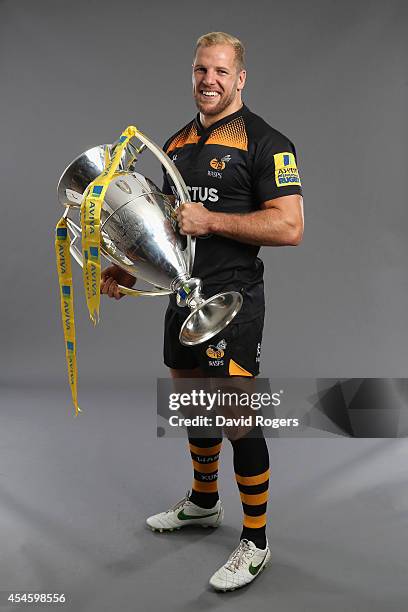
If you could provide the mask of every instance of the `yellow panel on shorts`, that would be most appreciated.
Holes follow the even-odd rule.
[[[275,179],[277,187],[282,187],[296,185],[301,186],[300,178],[295,159],[294,154],[289,152],[284,152],[280,153],[274,154],[275,173]]]

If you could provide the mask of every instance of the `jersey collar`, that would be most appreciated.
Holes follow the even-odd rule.
[[[248,107],[244,103],[243,106],[236,112],[226,116],[213,124],[207,128],[204,128],[201,123],[198,112],[195,118],[195,122],[197,129],[198,135],[202,136],[207,135],[220,126],[228,123],[237,117],[238,117],[249,111]]]

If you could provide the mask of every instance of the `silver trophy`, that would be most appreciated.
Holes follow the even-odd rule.
[[[183,345],[192,346],[205,342],[217,334],[229,324],[243,306],[240,292],[230,291],[217,294],[208,299],[203,298],[201,280],[191,276],[194,262],[195,238],[180,234],[176,217],[176,209],[180,203],[190,201],[187,188],[177,168],[157,145],[139,131],[136,138],[142,143],[137,149],[133,139],[127,145],[122,154],[121,162],[106,192],[101,212],[101,252],[111,262],[154,287],[152,292],[118,286],[125,294],[152,296],[176,294],[179,307],[187,306],[192,310],[181,328],[179,339]],[[58,184],[58,201],[67,208],[65,212],[70,238],[70,251],[77,262],[83,267],[82,253],[75,244],[80,237],[81,231],[78,215],[84,193],[89,184],[101,174],[114,152],[115,144],[97,146],[88,150],[74,160],[63,173]],[[165,168],[178,196],[174,198],[164,195],[151,180],[134,171],[138,155],[147,147]],[[77,212],[77,222],[70,217]]]

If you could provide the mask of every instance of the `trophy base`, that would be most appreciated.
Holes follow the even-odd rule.
[[[239,292],[232,291],[217,294],[201,303],[187,318],[183,324],[179,336],[180,343],[186,346],[193,346],[204,342],[210,339],[224,329],[234,318],[238,313],[241,308],[243,299]]]

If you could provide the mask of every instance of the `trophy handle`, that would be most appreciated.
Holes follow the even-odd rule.
[[[137,134],[132,138],[136,138],[139,140],[156,156],[172,178],[175,187],[177,191],[181,202],[191,202],[190,196],[188,190],[182,177],[176,166],[174,165],[160,147],[159,147],[144,134],[137,129]],[[195,238],[187,234],[187,244],[186,249],[182,251],[186,261],[187,269],[190,275],[192,274],[195,254]]]
[[[70,252],[78,264],[83,268],[83,258],[82,253],[75,244],[76,240],[78,239],[82,229],[78,226],[68,217],[69,207],[67,206],[64,216],[67,221],[67,226],[71,236],[70,245]],[[168,295],[172,293],[172,291],[158,288],[157,291],[139,290],[119,285],[118,286],[120,293],[135,297],[144,296],[152,297],[162,295]],[[101,249],[105,257],[111,261],[105,252]]]

